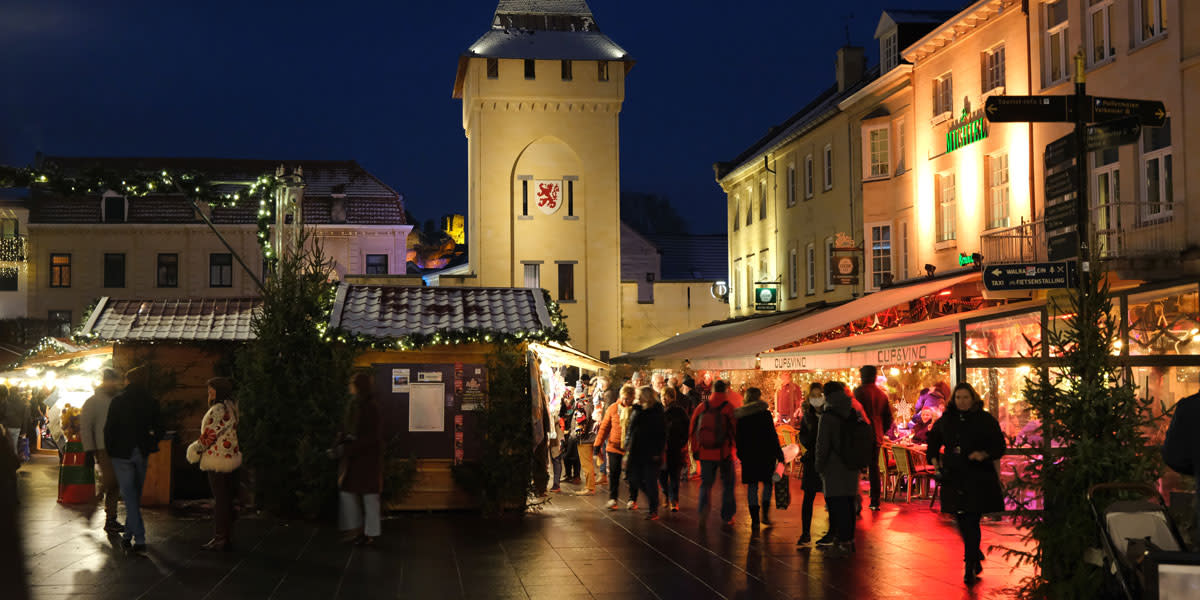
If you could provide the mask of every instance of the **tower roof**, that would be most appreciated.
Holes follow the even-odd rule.
[[[490,30],[472,44],[460,59],[454,90],[454,97],[460,97],[467,64],[471,58],[495,58],[549,60],[603,60],[624,62],[626,72],[632,67],[633,62],[628,53],[599,30],[586,0],[499,0]]]

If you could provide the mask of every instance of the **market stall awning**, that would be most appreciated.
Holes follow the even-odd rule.
[[[155,342],[212,341],[235,342],[248,341],[254,338],[251,323],[254,317],[262,308],[262,298],[219,298],[139,300],[102,297],[82,330],[82,334],[109,341],[138,341]]]
[[[543,356],[549,357],[558,363],[565,364],[592,371],[606,370],[612,367],[608,364],[568,345],[560,344],[556,342],[540,343],[529,343],[530,349]]]
[[[672,367],[677,366],[677,362],[688,357],[690,350],[712,342],[752,333],[788,320],[800,318],[819,309],[806,309],[743,319],[706,326],[676,335],[650,347],[618,357],[618,362],[635,362],[648,361],[653,366]],[[729,364],[749,364],[749,367],[723,367],[727,368],[752,368],[755,358],[752,353],[745,356],[729,359]],[[697,367],[694,363],[692,368],[719,368],[717,367]]]
[[[921,297],[928,296],[958,285],[980,281],[981,275],[977,270],[959,275],[918,282],[913,284],[889,288],[840,305],[798,318],[787,319],[770,326],[747,332],[733,332],[725,337],[663,356],[664,359],[690,359],[693,368],[755,368],[744,359],[805,339],[808,337],[881,312]],[[750,366],[720,366],[726,364],[745,364]]]
[[[954,334],[958,332],[961,320],[1000,314],[1019,308],[1035,308],[1042,302],[1022,302],[955,314],[857,336],[838,339],[806,346],[802,349],[762,353],[759,365],[762,370],[821,370],[855,368],[865,365],[887,366],[926,361],[940,361],[952,358],[954,351]]]

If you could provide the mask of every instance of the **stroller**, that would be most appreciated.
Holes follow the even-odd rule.
[[[1088,489],[1087,498],[1103,540],[1103,562],[1099,565],[1115,577],[1115,585],[1109,581],[1109,589],[1114,597],[1136,600],[1142,598],[1159,598],[1159,564],[1164,562],[1179,563],[1194,563],[1197,555],[1186,552],[1181,536],[1169,513],[1163,496],[1152,485],[1133,483],[1108,483],[1095,485]]]

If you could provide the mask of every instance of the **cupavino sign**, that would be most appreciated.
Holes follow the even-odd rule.
[[[953,354],[953,343],[949,340],[938,340],[920,343],[888,345],[866,350],[835,352],[788,353],[764,354],[760,356],[760,368],[767,371],[835,369],[853,368],[868,365],[882,366],[908,364],[918,362],[948,360]]]

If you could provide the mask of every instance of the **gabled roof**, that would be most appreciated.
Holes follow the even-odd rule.
[[[343,284],[339,288],[329,325],[330,330],[338,329],[352,334],[383,339],[398,339],[406,336],[453,332],[475,332],[499,334],[533,333],[551,328],[553,323],[545,304],[541,290],[524,288],[421,287]]]
[[[102,297],[83,329],[83,334],[110,341],[180,342],[185,341],[210,341],[239,342],[254,339],[250,321],[262,310],[262,300],[258,298],[222,298],[154,300],[119,299]]]
[[[661,259],[661,281],[679,280],[728,280],[728,245],[727,236],[723,234],[711,235],[674,235],[662,234],[648,236],[652,243],[658,248]]]
[[[83,173],[94,169],[148,171],[169,170],[199,172],[216,181],[249,182],[264,174],[273,173],[280,164],[303,167],[304,186],[304,218],[308,224],[332,224],[332,203],[335,195],[344,196],[347,225],[406,225],[402,198],[397,192],[370,173],[355,161],[145,157],[45,157],[43,165],[55,167],[66,173]],[[30,204],[30,223],[101,223],[101,207],[95,195],[64,197],[38,190]],[[151,195],[128,199],[127,223],[199,223],[188,199],[177,195]],[[235,208],[213,207],[212,219],[216,223],[255,224],[259,206],[247,202]],[[240,189],[239,185],[228,185],[229,191]]]

